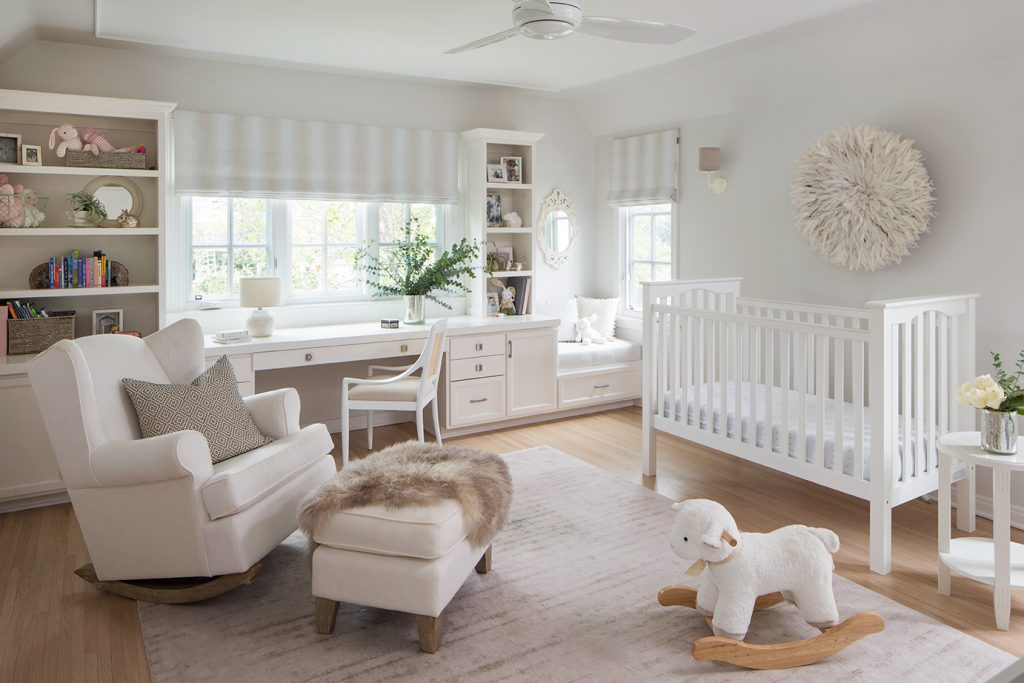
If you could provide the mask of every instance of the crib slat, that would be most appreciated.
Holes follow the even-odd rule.
[[[865,344],[856,340],[851,343],[852,363],[851,379],[853,383],[852,401],[854,414],[854,439],[853,476],[858,480],[863,479],[864,445],[864,403],[865,385],[864,366]],[[878,434],[874,438],[879,439]]]
[[[679,373],[680,357],[679,320],[680,316],[677,313],[670,316],[670,350],[669,387],[668,386],[669,394],[668,400],[669,404],[668,420],[676,420],[677,401],[677,395],[679,388]]]
[[[833,426],[834,430],[833,463],[832,469],[843,473],[845,460],[844,441],[845,418],[844,414],[845,404],[845,354],[846,340],[836,337],[833,342],[835,347],[833,361],[834,370],[833,389],[834,396],[833,401]]]
[[[688,314],[680,317],[680,329],[678,333],[682,343],[680,375],[680,394],[682,404],[680,408],[680,420],[685,424],[689,424],[690,392],[690,380],[692,357],[691,318]]]
[[[949,342],[949,330],[948,326],[949,318],[945,315],[940,315],[938,322],[938,383],[937,392],[939,413],[938,420],[938,426],[940,434],[945,434],[950,431],[949,416],[950,402],[949,398],[951,394],[949,384],[949,354],[948,350]]]
[[[796,354],[795,364],[796,380],[796,390],[798,394],[797,437],[796,456],[801,464],[806,463],[807,405],[807,382],[810,335],[798,332],[795,336]]]
[[[913,443],[914,447],[913,468],[914,476],[921,476],[926,468],[927,459],[924,450],[925,425],[924,418],[924,360],[925,318],[922,313],[915,317],[913,324],[914,334],[914,421],[914,428]]]
[[[791,347],[793,343],[793,332],[780,330],[782,369],[780,380],[780,385],[782,389],[782,399],[781,408],[782,412],[780,428],[780,441],[782,449],[782,454],[786,457],[791,457],[789,411],[791,353]]]
[[[734,392],[735,426],[735,437],[738,441],[743,442],[742,419],[742,398],[743,362],[745,347],[745,327],[738,324],[732,325],[733,358],[732,375]]]
[[[908,481],[910,473],[908,466],[910,461],[912,398],[912,373],[911,322],[900,324],[902,356],[900,387],[901,385],[902,425],[902,448],[900,453],[902,469],[901,481]]]
[[[765,413],[764,447],[771,453],[773,449],[774,415],[773,397],[774,391],[774,342],[775,334],[774,330],[766,329],[762,338],[764,349],[765,389],[764,393]]]
[[[761,335],[764,330],[760,326],[748,325],[746,329],[748,368],[748,407],[749,441],[752,445],[757,446],[757,436],[758,414],[756,397],[758,384],[763,383],[759,373],[760,345]]]
[[[728,437],[728,412],[727,408],[729,351],[728,347],[729,335],[729,324],[725,321],[720,321],[718,328],[718,357],[719,361],[718,372],[719,404],[720,415],[719,420],[719,433]]]
[[[935,311],[928,311],[925,316],[926,332],[925,383],[924,394],[926,402],[925,418],[927,422],[926,431],[927,437],[924,450],[924,471],[931,472],[937,468],[936,433],[937,408],[936,383],[936,315]]]
[[[973,378],[967,377],[957,377],[957,359],[960,358],[960,341],[958,331],[960,327],[956,318],[949,319],[949,376],[951,382],[963,382]],[[956,401],[955,392],[949,391],[949,431],[955,432],[960,430],[960,420],[959,416],[960,412],[957,408]]]
[[[815,464],[821,468],[826,468],[824,453],[825,431],[825,409],[827,393],[827,381],[828,377],[827,366],[828,337],[820,335],[814,335],[815,358],[813,362],[815,383],[815,411],[816,415],[815,432]]]

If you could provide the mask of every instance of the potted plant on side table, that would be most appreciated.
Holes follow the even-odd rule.
[[[1024,375],[1024,350],[1022,350],[1016,363],[1014,375],[1006,371],[999,353],[992,353],[992,362],[996,377],[987,374],[976,377],[973,381],[963,384],[958,390],[958,399],[962,404],[969,405],[979,410],[981,414],[981,447],[986,452],[1002,455],[1014,455],[1017,449],[1017,428],[1015,417],[1018,413],[1024,415],[1024,389],[1020,385],[1020,381]]]
[[[405,224],[401,241],[385,250],[360,249],[355,256],[356,268],[362,271],[375,295],[379,297],[403,296],[406,308],[404,322],[408,324],[422,324],[426,319],[425,301],[430,300],[451,311],[452,306],[435,294],[441,292],[452,294],[471,291],[462,280],[474,274],[473,264],[479,253],[479,245],[464,238],[447,249],[436,254],[434,244],[426,233],[420,230],[418,221],[414,219]]]

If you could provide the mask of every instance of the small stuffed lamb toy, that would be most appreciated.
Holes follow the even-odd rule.
[[[591,314],[590,316],[582,317],[577,320],[576,325],[577,332],[575,339],[576,342],[588,345],[592,343],[603,344],[606,340],[598,331],[593,328],[593,324],[597,318],[596,314]]]
[[[833,554],[839,550],[839,539],[832,530],[796,525],[787,526],[768,533],[740,533],[731,514],[720,503],[704,499],[692,499],[672,505],[677,512],[671,538],[671,547],[679,557],[695,562],[689,573],[697,573],[706,564],[707,571],[697,593],[697,609],[706,616],[713,616],[712,625],[715,635],[743,641],[748,628],[756,599],[760,596],[779,591],[796,606],[802,618],[816,628],[827,628],[838,624],[838,613],[832,588]]]

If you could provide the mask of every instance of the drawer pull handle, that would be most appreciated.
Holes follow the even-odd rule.
[[[472,399],[468,402],[472,404],[473,404],[485,402],[489,399],[486,398]]]
[[[407,352],[408,350],[408,346],[407,344],[404,344],[400,345],[400,351],[403,352]]]
[[[475,367],[475,371],[478,372],[482,372],[483,370],[483,365],[481,364],[477,364]]]
[[[598,389],[608,388],[612,385],[609,384],[595,384],[593,388]]]
[[[483,343],[476,343],[475,346],[475,350],[478,351],[482,351],[483,349]]]
[[[513,357],[512,346],[512,340],[508,340],[507,345],[508,343],[508,358],[512,358]]]
[[[311,353],[306,353],[304,357],[307,362],[314,360],[313,359],[313,354]]]

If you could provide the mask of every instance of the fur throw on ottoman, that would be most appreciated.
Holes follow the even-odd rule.
[[[453,499],[460,504],[470,543],[477,547],[485,545],[504,527],[507,519],[513,490],[511,477],[506,462],[496,454],[458,446],[440,446],[409,441],[370,455],[343,468],[334,479],[315,490],[304,499],[299,508],[299,527],[312,542],[315,529],[333,513],[376,504],[392,509],[433,505],[444,499]]]

